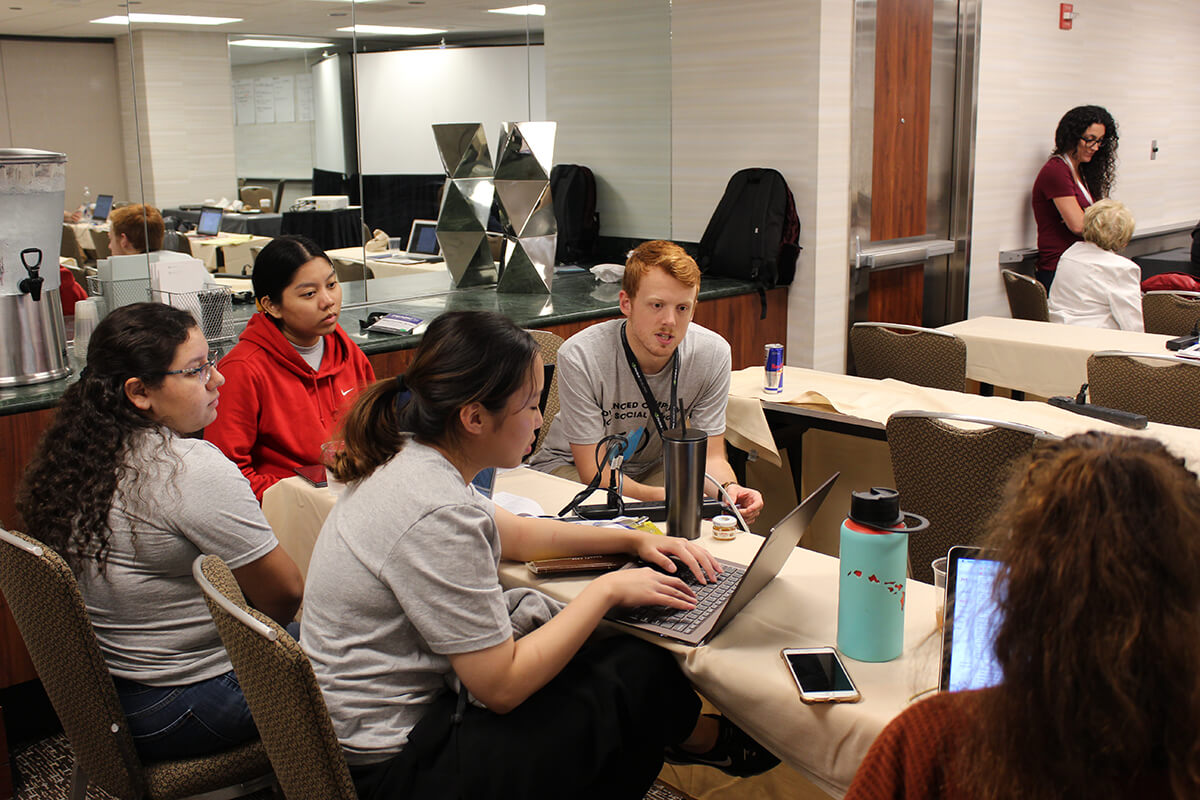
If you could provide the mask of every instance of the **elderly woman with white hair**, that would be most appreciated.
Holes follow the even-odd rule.
[[[1139,331],[1144,331],[1141,301],[1141,269],[1135,262],[1116,253],[1127,245],[1134,231],[1135,223],[1131,212],[1122,203],[1109,199],[1104,199],[1086,208],[1083,221],[1083,242],[1077,242],[1064,252],[1058,263],[1057,274],[1049,294],[1049,319],[1053,322],[1084,326]]]

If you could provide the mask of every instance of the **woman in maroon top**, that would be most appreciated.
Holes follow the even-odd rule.
[[[1054,151],[1037,176],[1032,190],[1032,205],[1037,226],[1038,259],[1036,276],[1049,292],[1060,255],[1074,243],[1081,240],[1083,210],[1096,201],[1109,195],[1114,179],[1118,135],[1116,122],[1106,109],[1098,106],[1079,106],[1067,112],[1057,126]]]

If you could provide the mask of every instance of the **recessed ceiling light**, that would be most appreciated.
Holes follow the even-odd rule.
[[[290,49],[319,49],[332,46],[332,42],[317,42],[279,39],[239,39],[230,41],[228,45],[237,46]]]
[[[493,9],[489,9],[488,13],[506,14],[524,16],[545,16],[545,5],[541,4],[531,4],[529,5],[524,5]]]
[[[170,24],[214,26],[244,21],[240,18],[231,18],[185,15],[158,14],[144,13],[132,13],[127,16],[120,15],[91,20],[95,24],[127,25],[131,22],[136,23]]]
[[[359,24],[352,26],[337,28],[338,32],[349,32],[359,34],[394,35],[402,35],[415,36],[445,33],[445,29],[439,29],[416,27],[403,27]]]

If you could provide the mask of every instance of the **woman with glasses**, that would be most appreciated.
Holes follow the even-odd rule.
[[[1033,186],[1032,205],[1037,226],[1038,259],[1036,276],[1049,293],[1060,255],[1069,247],[1082,239],[1084,209],[1110,193],[1114,180],[1118,136],[1116,122],[1105,108],[1097,106],[1079,106],[1067,112],[1057,126],[1054,151],[1039,173]]]
[[[264,491],[280,479],[292,476],[295,468],[320,463],[322,446],[362,387],[374,381],[374,370],[360,349],[338,325],[343,293],[330,260],[316,242],[301,236],[280,236],[271,241],[257,256],[251,277],[259,312],[252,317],[236,345],[221,362],[221,369],[228,379],[220,418],[205,430],[205,438],[214,443],[243,471],[260,502]]]
[[[62,555],[75,574],[139,753],[146,759],[185,758],[219,751],[256,737],[256,729],[202,595],[192,577],[191,564],[199,554],[215,553],[228,563],[250,603],[284,625],[294,617],[302,594],[302,577],[276,540],[244,476],[212,444],[187,436],[209,425],[217,415],[219,389],[224,381],[199,327],[190,313],[161,304],[141,303],[118,308],[102,320],[91,338],[80,380],[68,388],[26,471],[18,495],[18,508],[30,533]]]

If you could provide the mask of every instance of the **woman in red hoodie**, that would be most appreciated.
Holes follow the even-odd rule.
[[[280,479],[294,475],[293,468],[320,463],[320,450],[361,388],[376,379],[367,358],[338,325],[343,293],[330,260],[316,242],[301,236],[281,236],[264,247],[255,262],[252,283],[260,313],[254,314],[236,345],[218,365],[227,382],[222,393],[220,414],[203,434],[243,471],[260,502],[266,489]]]

